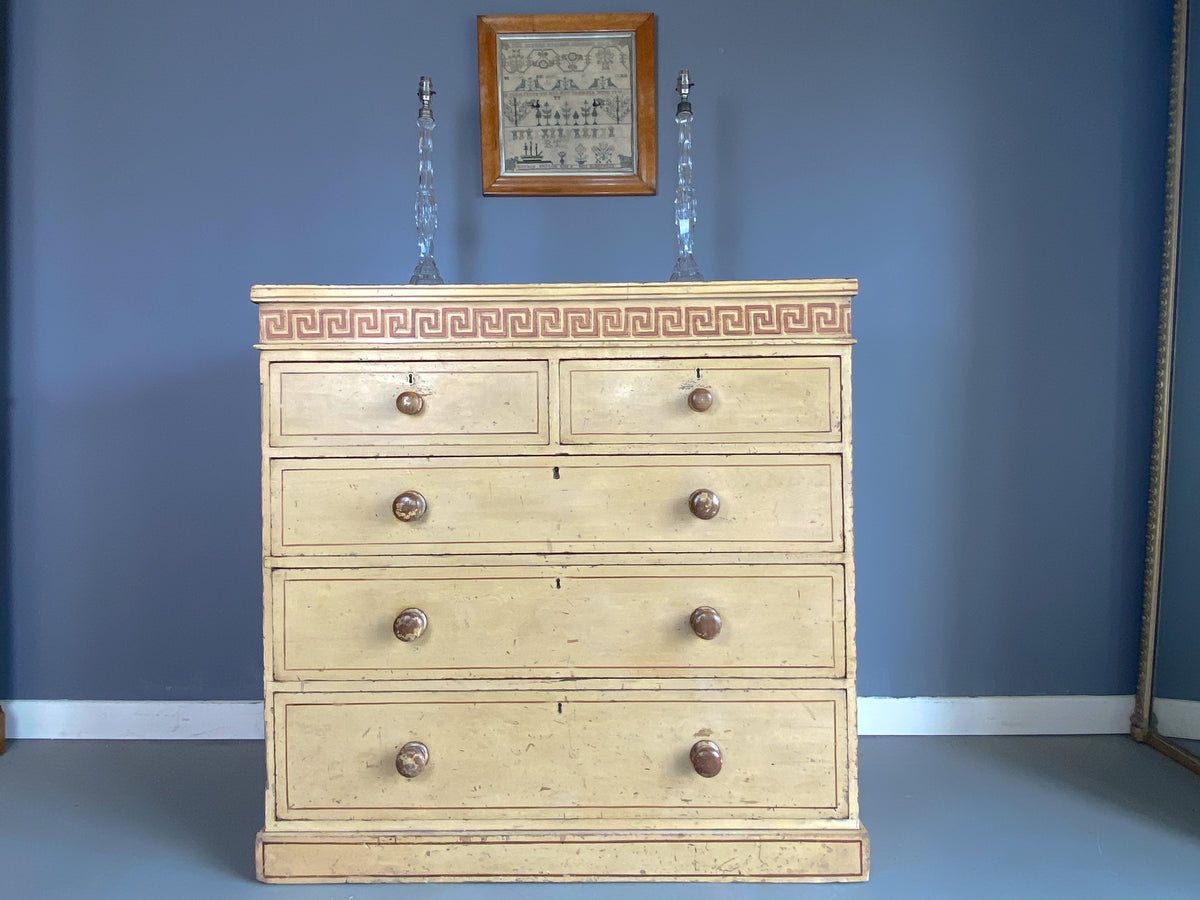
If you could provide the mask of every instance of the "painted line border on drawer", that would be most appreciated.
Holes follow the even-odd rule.
[[[282,668],[276,670],[277,677],[282,673],[347,672],[474,672],[555,671],[602,672],[637,671],[696,671],[695,678],[703,678],[713,671],[747,672],[808,671],[827,673],[824,677],[843,677],[845,669],[845,645],[838,640],[844,633],[846,594],[844,567],[839,565],[799,564],[790,566],[756,566],[753,573],[715,574],[710,571],[703,572],[705,580],[743,582],[756,579],[786,580],[807,579],[830,581],[830,636],[831,664],[743,665],[690,664],[686,665],[548,665],[368,666],[319,668],[288,665],[287,590],[291,584],[306,582],[337,583],[370,583],[461,582],[467,576],[450,574],[425,574],[429,569],[420,569],[422,575],[414,577],[410,574],[413,567],[396,569],[393,575],[389,569],[371,569],[370,573],[389,573],[383,577],[336,575],[347,570],[303,569],[276,570],[273,576],[282,572],[278,587],[280,615],[283,633],[278,652]],[[686,576],[678,574],[624,574],[619,566],[588,569],[570,565],[551,566],[528,569],[525,574],[475,575],[468,580],[527,582],[549,581],[550,572],[558,572],[570,579],[581,581],[619,581],[623,580],[680,581]],[[840,578],[835,572],[821,573],[821,568],[844,571]],[[289,683],[304,679],[287,679]],[[335,678],[318,679],[329,682]]]
[[[771,358],[765,361],[756,359],[725,357],[698,360],[691,358],[663,360],[640,359],[633,361],[626,359],[617,360],[565,359],[560,361],[560,389],[564,400],[574,395],[577,375],[645,372],[660,372],[680,368],[679,363],[697,361],[705,370],[721,372],[756,372],[782,370],[807,370],[824,372],[826,376],[827,412],[827,424],[824,430],[810,431],[797,430],[785,431],[735,429],[731,430],[673,431],[638,432],[634,431],[583,431],[576,427],[574,418],[576,405],[571,402],[566,412],[568,428],[564,434],[564,443],[590,443],[585,438],[635,439],[644,437],[663,438],[697,438],[743,436],[744,440],[725,443],[751,443],[762,440],[773,441],[785,437],[794,440],[815,437],[824,438],[827,443],[841,443],[844,434],[840,417],[835,430],[834,413],[841,411],[842,359],[835,355],[823,356]],[[836,399],[832,396],[835,383],[839,388]],[[607,362],[610,368],[599,368]],[[617,367],[618,362],[628,364]]]
[[[287,507],[283,500],[286,475],[337,470],[343,474],[351,472],[469,470],[506,471],[521,469],[536,470],[546,468],[549,460],[558,462],[554,469],[697,469],[828,469],[829,486],[829,536],[806,538],[704,538],[707,546],[753,549],[780,546],[828,545],[832,552],[842,551],[846,545],[845,480],[846,463],[842,454],[788,455],[774,458],[752,457],[752,463],[734,455],[716,456],[701,463],[690,457],[640,455],[626,458],[597,455],[552,458],[510,456],[497,459],[462,457],[421,458],[417,459],[387,458],[348,461],[337,459],[271,459],[272,552],[303,557],[305,548],[376,547],[465,547],[498,546],[528,549],[532,552],[559,552],[558,548],[566,548],[568,552],[585,552],[568,548],[599,547],[620,551],[624,548],[653,552],[653,547],[697,544],[696,536],[645,539],[635,542],[611,538],[515,540],[510,538],[481,540],[415,539],[409,534],[391,540],[303,541],[288,537]],[[406,557],[421,555],[407,552]]]
[[[547,420],[549,381],[549,364],[544,360],[498,360],[456,360],[452,362],[433,360],[398,360],[376,363],[353,360],[335,360],[328,363],[315,363],[303,360],[277,360],[269,363],[269,386],[273,396],[270,429],[271,446],[281,448],[313,445],[320,446],[335,438],[345,438],[344,443],[350,444],[357,440],[386,445],[389,441],[400,441],[402,446],[410,439],[460,438],[439,443],[463,444],[478,443],[506,438],[535,438],[532,444],[550,444]],[[325,377],[379,373],[382,368],[382,376],[396,374],[402,368],[418,369],[424,375],[435,373],[446,376],[465,375],[533,375],[536,387],[531,395],[535,402],[532,426],[517,431],[485,430],[468,432],[403,430],[371,432],[299,431],[285,430],[283,416],[289,405],[284,397],[288,378],[311,376]],[[400,422],[406,417],[398,416],[395,421]]]
[[[409,806],[293,806],[290,791],[293,782],[288,775],[290,760],[287,737],[292,728],[288,716],[294,708],[310,708],[364,706],[425,706],[526,705],[539,702],[514,699],[486,700],[348,700],[336,703],[304,699],[287,702],[279,700],[285,696],[308,698],[309,694],[276,695],[276,718],[283,717],[282,740],[278,734],[273,749],[275,753],[277,801],[280,809],[289,813],[346,812],[395,812],[440,811],[451,812],[565,810],[727,810],[752,808],[745,805],[697,804],[592,804],[527,805],[435,806],[424,804]],[[836,813],[844,808],[845,788],[839,776],[841,754],[839,750],[846,738],[842,727],[845,707],[844,697],[831,696],[817,699],[753,699],[754,704],[828,705],[832,706],[833,742],[833,805],[792,805],[776,804],[754,808],[785,810],[806,810]],[[615,702],[634,704],[742,705],[748,701],[744,697],[695,700],[655,698],[624,698]],[[609,699],[571,699],[569,703],[610,705],[613,701]],[[279,818],[304,819],[303,815],[285,816],[277,811]],[[352,693],[346,697],[361,697],[362,693]],[[284,786],[283,794],[278,793],[278,785]]]

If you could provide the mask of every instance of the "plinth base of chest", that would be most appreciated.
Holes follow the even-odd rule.
[[[257,844],[258,879],[267,882],[533,882],[741,881],[750,882],[838,882],[868,879],[868,839],[861,826],[801,830],[645,831],[632,832],[526,831],[459,833],[260,832]]]

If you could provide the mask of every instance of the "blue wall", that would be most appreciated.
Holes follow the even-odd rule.
[[[837,0],[658,0],[659,171],[670,185],[673,72],[687,64],[695,82],[699,263],[709,279],[858,276],[855,463],[861,692],[870,695],[1132,693],[1136,666],[1164,172],[1170,17],[1169,0]],[[452,281],[495,282],[663,280],[672,265],[671,190],[646,198],[482,198],[480,194],[474,14],[514,9],[406,0],[50,3],[12,0],[10,110],[12,489],[11,656],[0,697],[242,699],[260,696],[256,325],[249,284],[405,282],[414,262],[415,78],[428,73],[436,86],[440,269]],[[520,12],[625,11],[629,4],[604,0],[524,0]]]

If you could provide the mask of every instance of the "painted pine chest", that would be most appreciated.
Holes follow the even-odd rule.
[[[265,691],[268,783],[265,826],[258,838],[257,871],[264,881],[862,880],[869,856],[857,804],[850,380],[852,280],[729,283],[395,287],[256,286],[261,350]]]

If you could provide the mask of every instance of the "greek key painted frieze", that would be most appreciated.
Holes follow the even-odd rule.
[[[536,304],[437,306],[375,304],[261,305],[260,310],[260,342],[324,341],[331,342],[376,341],[428,341],[609,339],[693,339],[719,337],[787,336],[846,337],[851,329],[850,305],[834,301],[808,301],[792,303],[618,306],[614,305],[565,306]]]

